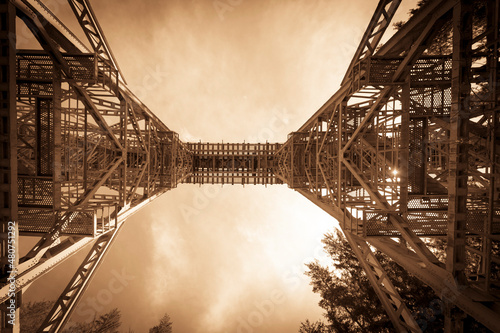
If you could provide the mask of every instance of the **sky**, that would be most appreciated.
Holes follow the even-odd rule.
[[[378,2],[369,0],[273,0],[198,0],[146,1],[116,0],[90,1],[130,89],[172,130],[185,142],[285,142],[288,133],[298,129],[337,89]],[[301,321],[321,319],[323,312],[304,272],[304,264],[316,258],[327,262],[322,251],[321,237],[336,226],[336,221],[302,196],[283,185],[262,186],[194,185],[182,184],[159,198],[127,221],[72,317],[71,321],[86,321],[118,306],[122,314],[122,331],[147,332],[167,312],[173,321],[174,332],[297,332]],[[25,294],[25,301],[56,299],[86,253],[82,251],[35,283]],[[65,0],[51,0],[46,4],[83,40]],[[395,21],[406,19],[415,1],[401,4]]]

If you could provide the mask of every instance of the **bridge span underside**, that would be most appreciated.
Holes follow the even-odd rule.
[[[268,143],[203,143],[188,143],[187,147],[193,154],[193,166],[191,174],[186,178],[185,183],[204,184],[220,184],[263,185],[282,184],[282,181],[276,178],[274,171],[275,165],[274,155],[281,145]]]
[[[338,91],[298,129],[290,134],[284,143],[185,143],[129,90],[87,0],[67,0],[88,40],[88,48],[39,0],[0,0],[0,216],[0,254],[2,258],[0,295],[2,332],[19,331],[19,326],[10,324],[8,305],[15,302],[18,319],[22,292],[32,283],[88,244],[93,245],[39,330],[56,333],[63,327],[125,220],[160,195],[184,183],[197,184],[288,185],[337,219],[397,331],[422,331],[373,253],[373,246],[434,289],[445,305],[445,330],[452,333],[461,330],[468,315],[493,331],[500,332],[500,147],[499,100],[500,0],[431,0],[423,6],[382,45],[380,41],[401,1],[381,0],[378,5]],[[16,49],[16,16],[28,26],[40,47],[35,50]],[[39,235],[39,242],[23,257],[9,255],[9,240],[14,236],[17,243],[20,235]],[[447,252],[438,258],[428,243],[437,238],[444,241]],[[8,288],[15,277],[15,294]]]

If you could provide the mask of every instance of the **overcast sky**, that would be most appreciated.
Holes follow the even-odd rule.
[[[237,142],[284,142],[288,133],[298,129],[337,89],[362,35],[377,5],[377,1],[293,0],[206,0],[143,1],[121,0],[90,1],[130,87],[170,129],[179,133],[182,141]],[[284,186],[209,186],[179,185],[128,220],[73,316],[73,320],[88,320],[98,311],[105,312],[117,307],[122,311],[123,331],[145,332],[159,321],[164,313],[170,314],[175,332],[296,332],[301,321],[321,319],[322,310],[317,306],[319,297],[313,293],[307,277],[303,275],[305,263],[322,256],[320,238],[337,224],[333,219],[297,193]],[[86,253],[82,253],[56,269],[28,290],[25,300],[55,299]],[[76,32],[76,26],[65,0],[53,0],[47,3],[62,20]],[[396,21],[405,19],[415,0],[401,5]]]

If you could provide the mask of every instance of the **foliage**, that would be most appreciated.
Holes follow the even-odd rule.
[[[107,332],[111,333],[118,332],[117,330],[121,325],[121,315],[120,311],[116,308],[105,314],[101,316],[95,321],[95,325],[99,329],[95,332]]]
[[[118,333],[118,330],[121,326],[121,312],[116,308],[106,313],[94,318],[94,320],[88,323],[82,322],[76,323],[70,327],[64,329],[62,333]],[[22,305],[20,312],[20,317],[21,331],[24,333],[36,333],[54,304],[54,301],[40,301],[36,302],[29,302]],[[160,321],[160,323],[149,330],[150,333],[172,333],[172,323],[168,314],[165,314]],[[132,333],[133,331],[129,329],[128,332]],[[321,333],[323,331],[312,331]]]
[[[109,312],[96,318],[90,323],[77,323],[76,325],[64,330],[63,333],[117,333],[121,325],[121,312],[116,308]]]
[[[71,327],[67,328],[62,331],[65,333],[117,333],[121,325],[121,315],[119,310],[116,308],[107,313],[95,318],[91,323],[77,323]],[[36,333],[52,308],[54,301],[39,301],[37,302],[29,302],[22,305],[20,312],[20,321],[21,331],[24,333]]]
[[[326,324],[320,321],[314,322],[316,323],[312,323],[308,320],[304,321],[306,322],[302,322],[299,331],[299,333],[327,333],[329,332],[328,328]]]
[[[424,53],[428,55],[448,55],[452,53],[452,20],[449,20],[444,23],[440,29],[435,31],[432,41],[428,46]],[[486,25],[486,9],[485,2],[479,1],[474,1],[472,9],[473,37],[477,36],[484,32]],[[409,11],[410,19],[423,8],[423,7],[432,0],[419,0],[417,6]],[[406,22],[404,21],[399,21],[392,24],[396,30],[400,30]],[[485,48],[486,44],[484,40],[477,44],[478,50]]]
[[[41,301],[37,302],[29,302],[22,305],[20,311],[20,325],[22,332],[31,333],[35,333],[38,329],[41,324],[44,320],[51,309],[54,303],[53,301]]]
[[[419,0],[416,6],[416,7],[411,9],[408,14],[409,14],[410,18],[418,12],[424,5],[430,1],[431,0]],[[398,30],[407,22],[405,21],[397,21],[399,22],[395,22],[393,25],[396,30]]]
[[[327,329],[319,322],[312,324],[307,321],[301,325],[302,332],[388,332],[392,330],[392,325],[383,308],[376,294],[350,246],[341,233],[337,232],[336,234],[327,234],[323,240],[325,251],[333,261],[331,267],[322,266],[316,261],[308,264],[309,271],[305,273],[310,277],[314,292],[320,294],[321,298],[319,305],[326,311]],[[390,278],[409,309],[414,315],[422,328],[426,327],[426,332],[438,331],[443,327],[442,304],[432,290],[402,268],[379,252],[375,252],[376,257],[385,268]]]
[[[172,323],[170,318],[168,314],[165,314],[161,320],[160,321],[159,325],[155,326],[149,330],[149,333],[172,333]]]

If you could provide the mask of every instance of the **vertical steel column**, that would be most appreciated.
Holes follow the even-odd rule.
[[[53,153],[52,155],[53,159],[53,209],[56,214],[56,217],[60,217],[59,212],[61,208],[61,189],[62,177],[61,173],[62,165],[62,142],[61,119],[61,110],[62,112],[61,103],[62,96],[61,85],[61,71],[56,67],[53,74],[53,85],[54,93],[52,106],[53,105]],[[85,151],[86,147],[84,147]]]
[[[343,190],[343,182],[346,180],[342,178],[343,160],[343,155],[341,154],[343,145],[343,138],[344,134],[343,119],[347,110],[347,101],[344,99],[339,106],[338,119],[338,123],[335,125],[337,129],[338,134],[337,157],[337,172],[338,170],[337,179],[337,187],[338,185],[337,194],[337,204],[340,209],[345,210],[346,208],[343,201],[345,194]],[[343,224],[344,220],[340,221]],[[343,225],[343,226],[344,228],[347,226]]]
[[[472,12],[470,2],[462,0],[453,8],[452,28],[453,32],[452,79],[451,91],[450,132],[450,146],[448,192],[449,205],[448,210],[448,223],[446,268],[453,276],[458,287],[467,283],[465,274],[466,260],[465,244],[466,240],[468,177],[468,124],[470,116],[469,104],[470,92],[470,79],[472,30]],[[457,309],[448,303],[446,311],[445,330],[449,332],[458,332],[463,331],[462,317]]]
[[[450,120],[450,151],[448,193],[449,201],[448,222],[447,270],[461,283],[465,283],[465,277],[463,273],[465,266],[465,238],[467,205],[468,151],[467,147],[468,133],[468,124],[470,113],[468,103],[470,91],[469,72],[471,60],[471,48],[472,30],[471,13],[464,1],[460,1],[453,9],[453,56],[452,79],[452,98]]]
[[[152,160],[151,155],[151,121],[149,117],[148,117],[144,120],[145,122],[145,144],[147,148],[146,155],[147,153],[146,159],[147,163],[146,180],[146,185],[144,189],[144,197],[148,197],[150,196],[151,188],[150,190],[151,182],[151,173],[153,169],[152,170],[151,163]],[[174,168],[175,168],[175,160],[173,161],[174,165]],[[175,173],[175,169],[174,169],[174,173]]]
[[[9,221],[18,222],[17,189],[17,131],[16,90],[16,36],[15,31],[16,10],[11,1],[5,0],[0,0],[0,177],[1,181],[0,186],[0,237],[1,273],[3,277],[9,276],[8,272],[13,270],[8,260],[9,247],[8,241]],[[19,332],[19,325],[12,325],[12,317],[7,316],[11,311],[3,306],[10,305],[10,299],[1,306],[0,328],[1,332]],[[20,292],[18,297],[14,298],[16,308],[20,305]],[[17,266],[19,257],[15,257],[13,263]],[[19,310],[15,309],[16,321],[19,316]],[[0,284],[4,286],[7,281],[2,280]]]
[[[128,158],[127,153],[128,141],[127,137],[128,115],[128,103],[124,97],[120,95],[120,132],[121,130],[120,139],[123,148],[122,153],[124,157],[124,161],[120,169],[120,178],[119,203],[122,208],[126,207],[127,201],[127,172]]]
[[[84,156],[83,160],[83,185],[84,183],[83,190],[87,192],[89,180],[88,172],[89,166],[88,159],[89,155],[88,150],[89,152],[88,129],[88,111],[86,107],[84,105],[84,142],[83,149],[84,147],[83,156]]]
[[[398,175],[400,179],[400,209],[405,219],[408,211],[408,180],[409,160],[410,150],[409,152],[410,142],[410,131],[409,127],[410,117],[410,77],[408,76],[405,84],[402,85],[402,91],[401,95],[402,101],[401,127],[400,129],[401,137],[399,161],[399,166]]]
[[[497,81],[498,77],[497,73],[498,67],[499,30],[499,19],[500,1],[487,1],[487,32],[488,30],[487,41],[489,55],[487,61],[487,66],[489,73],[489,99],[491,102],[490,107],[492,111],[489,127],[489,148],[490,168],[489,173],[490,175],[488,208],[488,218],[485,219],[482,254],[481,271],[485,278],[484,287],[486,291],[490,291],[491,279],[491,260],[492,242],[490,238],[495,214],[495,204],[497,193],[497,184],[498,178],[495,176],[498,171],[496,165],[497,153],[496,144],[497,146],[496,133],[498,124],[497,95],[498,86]]]

